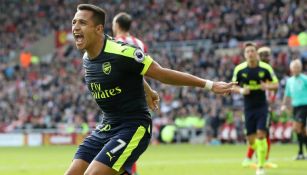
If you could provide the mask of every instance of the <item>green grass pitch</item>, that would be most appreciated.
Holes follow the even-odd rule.
[[[246,150],[246,145],[230,145],[216,146],[196,145],[183,144],[179,145],[151,145],[138,162],[139,175],[255,175],[255,169],[241,168],[241,161],[243,160]],[[64,172],[69,165],[77,146],[45,146],[43,147],[28,147],[14,148],[0,147],[0,175],[59,175],[64,174]],[[267,175],[307,175],[307,160],[303,161],[292,161],[297,149],[297,145],[272,145],[271,160],[280,166],[276,169],[267,169]]]

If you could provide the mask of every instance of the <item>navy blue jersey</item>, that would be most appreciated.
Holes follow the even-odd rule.
[[[247,110],[255,108],[260,108],[264,106],[267,106],[266,93],[266,92],[261,89],[261,82],[268,82],[266,81],[274,82],[278,82],[278,80],[271,66],[265,62],[259,61],[258,66],[254,68],[252,68],[248,67],[248,63],[244,62],[235,67],[232,79],[232,81],[237,82],[239,86],[243,87],[247,87],[251,90],[249,95],[244,95],[244,102],[245,110]]]
[[[117,42],[105,34],[104,46],[97,58],[93,59],[89,59],[86,52],[83,57],[83,64],[85,71],[85,81],[87,86],[96,102],[104,113],[104,119],[110,122],[115,122],[138,119],[149,119],[150,115],[145,98],[145,94],[143,84],[143,76],[146,72],[153,61],[151,57],[143,53],[143,51],[130,45],[125,44],[121,42]]]

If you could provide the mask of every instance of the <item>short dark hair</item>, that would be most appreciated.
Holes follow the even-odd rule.
[[[251,46],[255,47],[257,50],[257,45],[255,43],[251,42],[247,42],[245,43],[244,44],[244,48]]]
[[[245,44],[244,42],[243,52],[245,52],[245,49],[250,46],[255,47],[256,51],[257,49],[257,45],[255,43],[251,42],[246,42]]]
[[[80,4],[77,6],[77,10],[85,10],[92,11],[93,13],[93,17],[92,17],[95,24],[96,25],[102,24],[103,26],[105,25],[106,11],[101,8],[97,6],[90,4]]]
[[[118,23],[119,27],[123,30],[125,31],[129,31],[130,30],[131,22],[132,24],[132,19],[131,15],[127,14],[129,13],[122,12],[116,15],[116,21],[114,22]]]

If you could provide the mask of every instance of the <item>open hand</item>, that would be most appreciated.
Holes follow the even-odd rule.
[[[233,85],[234,86],[238,83],[236,82],[232,82],[228,83],[224,82],[219,81],[221,82],[215,82],[214,81],[213,86],[211,91],[217,94],[227,95],[228,94],[232,92]]]
[[[265,91],[266,89],[267,91],[268,87],[267,83],[266,83],[262,81],[261,82],[261,89]]]
[[[153,90],[152,90],[148,93],[146,93],[146,101],[149,108],[153,111],[157,111],[159,108],[159,96],[157,92]]]
[[[249,95],[250,93],[250,89],[246,87],[244,87],[243,89],[242,87],[242,92],[239,92],[243,95]]]

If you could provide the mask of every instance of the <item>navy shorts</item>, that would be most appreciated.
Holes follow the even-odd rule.
[[[294,107],[293,112],[294,117],[295,121],[302,123],[305,126],[307,126],[306,119],[307,121],[307,105],[302,105],[304,106],[300,106]]]
[[[262,107],[248,110],[245,110],[244,114],[245,120],[246,136],[247,135],[255,134],[258,130],[268,131],[267,130],[269,126],[269,122],[270,118],[268,114],[268,107],[266,106]]]
[[[150,142],[151,134],[151,122],[147,121],[142,121],[132,122],[130,121],[128,122],[113,124],[104,123],[98,126],[83,142],[79,147],[75,155],[74,159],[81,159],[91,163],[94,159],[104,164],[117,171],[123,169],[130,173],[133,163],[135,163],[139,157],[147,148]]]

